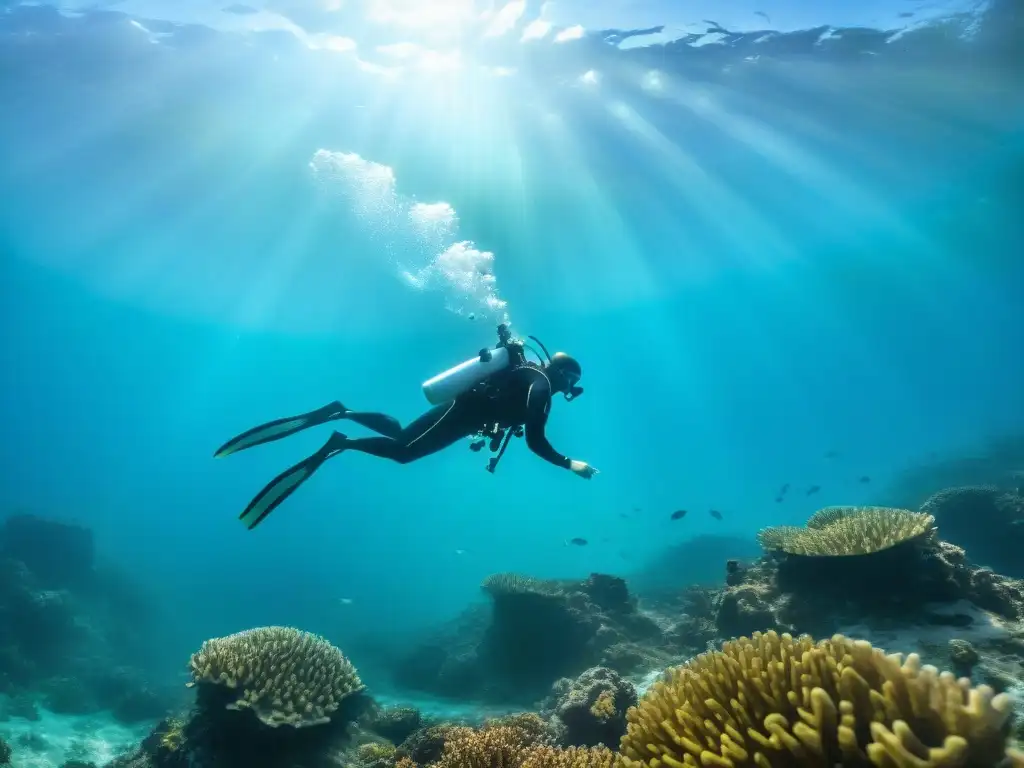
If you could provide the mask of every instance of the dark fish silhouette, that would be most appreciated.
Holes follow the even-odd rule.
[[[708,511],[712,517],[718,520],[722,520],[722,514],[718,510],[712,509]]]
[[[817,485],[811,485],[807,490],[805,494],[809,496],[815,494],[822,489]]]
[[[586,539],[578,537],[568,540],[567,545],[581,546],[585,546],[589,543]]]
[[[859,482],[862,483],[870,483],[871,480],[870,477],[865,475],[865,476],[860,477]]]
[[[619,513],[619,517],[623,519],[629,519],[629,517],[630,517],[628,513],[622,512],[623,513]]]
[[[687,510],[681,509],[674,512],[670,515],[670,520],[679,520],[683,518],[687,514]]]
[[[783,496],[778,496],[774,499],[776,503],[780,503],[784,501],[784,500]]]

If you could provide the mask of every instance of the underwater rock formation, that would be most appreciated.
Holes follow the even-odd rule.
[[[80,526],[49,520],[26,514],[7,517],[0,528],[0,557],[20,561],[32,572],[40,588],[52,590],[57,589],[79,590],[91,580],[93,573],[95,551],[92,531]]]
[[[1019,578],[1024,576],[1024,497],[1015,492],[1001,490],[993,486],[968,486],[947,489],[933,495],[923,503],[921,510],[934,516],[944,539],[966,549],[974,562],[988,565],[998,572]]]
[[[574,677],[589,667],[604,666],[626,675],[679,660],[678,638],[668,633],[672,621],[656,618],[640,608],[622,578],[597,573],[582,581],[543,581],[512,574],[497,574],[486,579],[482,587],[491,600],[490,611],[474,607],[430,640],[410,651],[395,668],[396,682],[402,686],[456,698],[531,703],[546,696],[553,682],[563,677]]]
[[[115,572],[94,568],[92,534],[85,529],[23,515],[7,519],[2,529],[3,553],[0,557],[0,692],[64,714],[90,714],[109,709],[120,722],[131,723],[162,717],[175,697],[164,687],[153,687],[136,665],[147,658],[158,628],[145,621],[150,613],[139,607],[147,601],[136,588]],[[47,556],[45,536],[52,536],[55,555]]]
[[[374,705],[369,710],[360,720],[360,724],[368,730],[386,739],[396,745],[400,744],[416,732],[424,727],[423,717],[419,710],[413,707],[404,706],[396,707],[381,707]]]
[[[976,486],[993,486],[1005,492],[1010,491],[1020,494],[1024,493],[1024,432],[1004,434],[985,445],[966,447],[961,454],[944,458],[934,458],[903,471],[882,494],[885,503],[910,508],[917,508],[934,494],[949,488]],[[940,527],[945,524],[940,519]]]
[[[552,692],[542,706],[542,710],[551,717],[561,745],[590,747],[602,744],[611,747],[616,746],[626,730],[626,711],[637,703],[637,693],[635,687],[613,670],[601,667],[595,667],[585,671],[576,679],[563,678],[552,685]]]

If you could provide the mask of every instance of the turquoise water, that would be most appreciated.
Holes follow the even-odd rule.
[[[606,15],[566,3],[546,18],[530,5],[502,35],[496,18],[425,28],[379,12],[372,22],[297,3],[242,12],[153,2],[93,9],[0,3],[0,184],[2,508],[26,509],[91,526],[101,553],[148,587],[166,616],[163,657],[176,670],[203,639],[265,624],[291,624],[326,634],[341,647],[394,641],[460,611],[497,570],[576,578],[597,570],[628,576],[672,544],[713,533],[750,538],[763,525],[801,522],[820,505],[871,503],[900,471],[929,455],[951,453],[1024,426],[1024,241],[1022,227],[1024,93],[1011,13],[997,4],[973,7],[945,24],[880,2],[855,19],[826,4],[814,18],[791,7],[682,13],[655,3]],[[515,441],[493,477],[464,443],[406,467],[355,454],[336,457],[258,529],[248,532],[235,519],[266,481],[323,444],[329,426],[216,462],[212,451],[248,426],[341,400],[351,407],[390,412],[406,423],[427,408],[419,384],[493,342],[498,321],[581,360],[585,396],[553,407],[548,434],[555,448],[602,471],[589,483],[544,463]],[[666,25],[650,39],[606,31]],[[546,36],[523,40],[532,20],[553,23]],[[784,504],[773,502],[783,482],[794,488]],[[702,18],[714,18],[735,35],[716,32]]]

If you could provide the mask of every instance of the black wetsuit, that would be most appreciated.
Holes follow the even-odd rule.
[[[548,376],[539,368],[527,366],[511,370],[461,395],[451,402],[433,408],[403,428],[397,420],[385,414],[347,411],[344,418],[380,433],[381,437],[347,438],[343,449],[359,451],[405,464],[435,453],[495,423],[503,427],[524,426],[527,445],[538,456],[560,467],[569,468],[571,460],[555,451],[546,437],[545,428],[554,392]]]

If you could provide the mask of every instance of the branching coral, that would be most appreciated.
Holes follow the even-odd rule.
[[[522,732],[522,741],[527,744],[545,744],[552,740],[552,735],[546,722],[535,712],[523,712],[496,718],[487,719],[483,726],[483,730],[506,727],[513,728]]]
[[[595,701],[590,708],[590,713],[597,719],[602,722],[606,722],[615,716],[617,712],[615,704],[615,697],[611,690],[605,690],[600,693]]]
[[[362,690],[363,686],[355,669],[341,651],[319,636],[288,627],[264,627],[205,641],[200,650],[191,656],[190,667],[194,682],[218,685],[237,691],[238,698],[226,707],[230,709],[251,709],[260,720],[273,727],[284,725],[299,727],[326,723],[345,697]]]
[[[809,519],[806,527],[776,526],[763,529],[758,534],[758,541],[766,550],[775,550],[797,555],[822,556],[844,556],[869,554],[888,549],[908,541],[934,535],[934,518],[929,514],[882,507],[831,507],[820,510]]]
[[[477,730],[467,727],[453,729],[448,733],[441,758],[435,765],[439,768],[519,768],[524,751],[532,743],[529,734],[524,730],[511,726],[496,726]]]
[[[523,753],[519,768],[612,768],[617,765],[618,755],[605,747],[595,747],[591,748],[575,747],[563,749],[546,746],[527,748]]]
[[[702,655],[670,672],[666,681],[656,683],[628,715],[628,728],[619,748],[626,768],[717,766],[721,768],[779,768],[795,766],[814,768],[877,766],[884,768],[996,767],[1003,758],[1011,708],[1010,699],[986,686],[972,688],[969,681],[921,664],[914,653],[901,665],[899,654],[887,655],[864,641],[854,641],[839,635],[821,642],[769,632],[725,643],[721,651]]]

